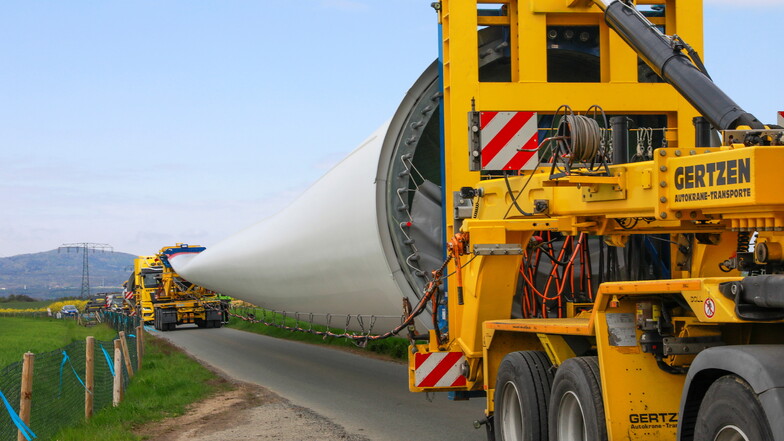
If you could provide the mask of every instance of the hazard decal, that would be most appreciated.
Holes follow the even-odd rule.
[[[465,356],[459,352],[439,352],[435,353],[415,353],[415,386],[422,388],[430,387],[437,388],[442,388],[466,386],[466,378],[461,374],[462,366],[465,361]]]
[[[538,120],[536,112],[507,112],[481,111],[478,115],[477,139],[481,170],[495,171],[508,170],[534,170],[538,164]]]

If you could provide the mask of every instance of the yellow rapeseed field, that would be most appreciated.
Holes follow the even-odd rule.
[[[48,307],[54,316],[64,305],[73,305],[81,311],[83,310],[87,302],[86,300],[65,300],[63,301],[57,301],[50,304],[46,307],[30,308],[23,309],[17,308],[0,308],[0,313],[27,313],[46,312]]]

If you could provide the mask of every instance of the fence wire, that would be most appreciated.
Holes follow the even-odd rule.
[[[22,362],[15,362],[5,367],[0,373],[0,392],[2,392],[8,401],[13,407],[15,412],[19,412],[19,407],[21,388]],[[10,415],[6,410],[4,404],[0,408],[0,440],[16,440],[17,434],[17,429],[12,420]]]
[[[85,401],[86,341],[82,340],[53,351],[35,354],[33,366],[33,375],[30,422],[29,426],[39,440],[48,440],[62,428],[74,425],[84,420],[85,410]],[[114,341],[105,341],[95,340],[93,354],[94,377],[93,396],[93,413],[113,404],[113,372],[122,372],[123,390],[128,386],[129,378],[124,362],[119,366],[114,366]],[[0,370],[0,391],[6,398],[14,411],[18,414],[19,410],[23,362],[15,362]],[[125,332],[132,368],[136,369],[138,359],[135,330],[139,323],[138,318],[125,316],[115,313],[105,312],[106,322],[116,330]],[[0,402],[0,440],[16,440],[18,430],[9,411]]]

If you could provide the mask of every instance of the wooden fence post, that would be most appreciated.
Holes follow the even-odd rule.
[[[85,419],[88,420],[92,417],[93,413],[94,374],[94,337],[89,335],[86,339],[85,376]]]
[[[125,363],[129,378],[132,378],[134,374],[132,364],[130,357],[129,350],[126,338],[124,331],[119,331],[119,338],[122,350]]]
[[[117,407],[120,403],[122,399],[122,362],[122,354],[119,340],[114,340],[114,364],[115,374],[113,384],[113,406]]]
[[[142,324],[136,328],[136,332],[137,358],[137,371],[141,369],[142,365],[142,361],[144,349],[143,340],[143,334],[144,330]]]
[[[22,421],[29,427],[30,423],[33,374],[34,361],[35,355],[30,352],[24,353],[22,372],[22,378],[20,394],[20,400],[19,415]],[[27,441],[22,431],[18,431],[17,441]]]

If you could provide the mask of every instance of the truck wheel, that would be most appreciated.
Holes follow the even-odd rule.
[[[553,383],[549,408],[549,432],[551,441],[607,441],[607,435],[601,388],[601,383],[597,357],[576,357],[567,360],[558,367]]]
[[[495,391],[495,399],[494,430],[496,439],[500,441],[547,441],[547,410],[552,379],[552,365],[544,352],[536,351],[521,351],[507,354],[501,362],[498,372]]]
[[[711,385],[704,398],[698,412],[694,436],[694,441],[773,441],[773,436],[763,409],[756,395],[749,385],[742,379],[734,375],[728,375],[720,378]]]

